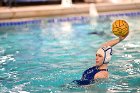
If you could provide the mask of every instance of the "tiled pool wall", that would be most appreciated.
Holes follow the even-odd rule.
[[[82,21],[83,22],[91,20],[90,19],[90,17],[88,16],[76,16],[72,17],[61,17],[49,18],[45,18],[45,22],[48,23],[52,23],[67,22]],[[30,20],[26,20],[22,21],[24,20],[11,22],[10,21],[8,22],[0,22],[0,27],[7,26],[15,26],[19,25],[34,24],[38,24],[42,22],[42,19],[34,19]],[[101,17],[102,19],[102,17],[106,18],[113,17],[122,17],[126,16],[131,17],[140,16],[140,11],[135,12],[137,11],[133,12],[129,12],[123,13],[116,13],[102,14],[99,15],[99,19]]]

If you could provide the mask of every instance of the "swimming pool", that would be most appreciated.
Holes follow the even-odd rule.
[[[140,57],[140,39],[139,41],[140,30],[139,26],[140,22],[140,16],[138,15],[128,16],[124,14],[112,16],[113,15],[101,16],[98,18],[91,18],[87,16],[77,17],[69,17],[63,18],[59,17],[55,18],[27,21],[7,23],[1,23],[0,26],[0,92],[3,93],[64,93],[102,93],[119,92],[123,93],[132,92],[136,93],[140,92]],[[95,55],[96,51],[101,44],[116,37],[111,34],[111,24],[114,20],[119,18],[127,20],[130,26],[130,33],[128,37],[122,42],[114,47],[113,57],[109,65],[109,70],[110,76],[108,80],[104,80],[99,82],[95,84],[90,87],[76,87],[72,85],[67,84],[76,79],[80,79],[83,71],[88,68],[95,64]],[[100,32],[97,34],[91,35],[90,32]],[[103,32],[105,34],[99,34]]]

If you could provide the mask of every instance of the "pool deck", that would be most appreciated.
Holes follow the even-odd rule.
[[[11,7],[0,7],[0,21],[15,19],[28,18],[45,17],[59,16],[70,15],[75,14],[73,15],[80,14],[89,14],[89,11],[91,4],[83,3],[79,4],[72,4],[72,6],[70,7],[64,7],[60,5],[49,5],[33,6],[29,6],[15,7],[9,8]],[[116,12],[114,11],[127,11],[136,10],[140,10],[140,1],[138,4],[138,2],[136,3],[132,3],[116,4],[106,3],[98,4],[94,4],[96,8],[98,13],[103,13],[112,11]]]

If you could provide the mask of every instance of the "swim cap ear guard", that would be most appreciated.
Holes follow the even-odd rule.
[[[110,59],[111,61],[112,53],[112,47],[108,46],[109,47],[103,47],[102,49],[104,52],[104,57],[103,64],[105,64],[109,63]]]

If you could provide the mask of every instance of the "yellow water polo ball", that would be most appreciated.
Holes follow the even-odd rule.
[[[129,32],[129,27],[128,23],[124,20],[115,20],[115,22],[113,22],[112,27],[112,32],[115,34],[113,35],[120,36],[126,36]]]

